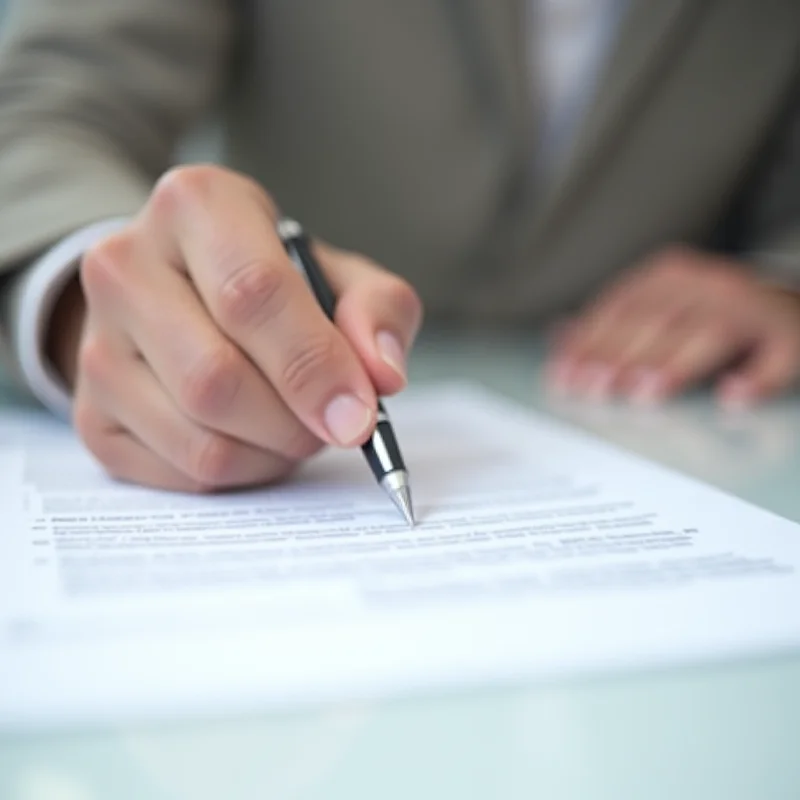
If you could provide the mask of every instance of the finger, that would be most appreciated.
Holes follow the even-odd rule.
[[[611,391],[622,394],[638,394],[641,384],[643,400],[647,396],[648,376],[654,377],[663,372],[671,358],[684,347],[686,342],[703,323],[703,318],[698,315],[697,309],[690,306],[674,305],[655,312],[649,317],[638,319],[635,325],[631,325],[619,347],[614,365],[614,376]]]
[[[627,314],[619,318],[614,326],[606,328],[603,335],[593,334],[592,341],[584,344],[575,360],[566,366],[559,364],[558,368],[568,370],[567,378],[562,378],[570,390],[598,400],[606,398],[624,386],[623,375],[625,367],[634,355],[654,357],[664,345],[663,332],[679,312],[671,307],[650,311],[646,308],[630,308]]]
[[[74,426],[89,451],[112,478],[124,482],[175,492],[197,492],[207,490],[207,487],[191,479],[158,456],[97,408],[85,403],[76,395],[73,416]]]
[[[332,287],[338,298],[335,322],[358,354],[379,394],[390,395],[405,387],[407,380],[407,358],[422,322],[422,305],[412,287],[404,280],[382,269],[365,257],[324,246],[317,246],[320,258]]]
[[[182,415],[161,387],[145,363],[137,360],[120,358],[118,353],[111,352],[101,336],[85,338],[79,355],[82,390],[91,401],[88,405],[98,408],[130,433],[158,457],[199,485],[214,489],[265,484],[286,474],[292,467],[292,462],[274,453],[251,446],[203,427]]]
[[[89,360],[90,372],[98,370],[98,361],[102,362],[101,366],[105,380],[117,380],[113,366],[123,365],[137,356],[129,338],[119,328],[99,328],[96,315],[87,326],[78,355],[79,368],[77,375],[72,413],[74,427],[87,448],[110,476],[118,480],[170,491],[190,492],[207,491],[208,487],[192,479],[147,448],[119,423],[113,414],[103,410],[93,397],[84,365]],[[98,340],[102,336],[105,355],[101,360],[97,356],[97,346],[86,348],[86,341]]]
[[[746,406],[771,397],[786,389],[796,382],[800,374],[800,348],[794,335],[776,333],[768,336],[756,344],[741,366],[721,379],[718,386],[718,396],[721,403],[730,407]]]
[[[635,375],[629,396],[632,401],[644,403],[661,401],[686,389],[709,376],[731,361],[743,346],[743,339],[736,329],[718,319],[699,320],[698,325],[682,327],[671,341],[672,351],[664,354],[662,363],[644,367]]]
[[[690,249],[680,246],[673,246],[662,249],[649,258],[603,292],[595,302],[582,314],[583,326],[581,337],[583,347],[591,347],[593,339],[605,337],[609,330],[615,328],[619,319],[635,315],[646,318],[663,312],[671,307],[675,313],[694,307],[698,293],[686,289],[703,281],[708,270],[704,268],[707,259],[701,259]]]
[[[263,449],[268,449],[292,460],[304,458],[319,450],[321,443],[302,423],[247,357],[216,327],[186,278],[159,261],[158,253],[142,239],[127,241],[109,241],[84,270],[94,293],[98,290],[95,272],[105,268],[97,263],[112,262],[127,275],[122,291],[107,286],[104,292],[101,315],[111,313],[115,325],[124,327],[136,349],[180,410],[201,425]]]
[[[603,340],[610,335],[618,328],[620,321],[635,314],[645,316],[663,307],[664,300],[671,299],[671,295],[665,296],[660,285],[663,281],[651,272],[640,269],[632,272],[603,291],[579,316],[571,334],[562,343],[570,358],[586,360],[588,353],[595,349],[597,342]]]
[[[242,348],[301,421],[319,438],[345,447],[365,442],[375,425],[377,396],[368,375],[350,344],[323,313],[304,280],[291,263],[276,232],[267,203],[257,201],[253,183],[213,168],[203,167],[179,171],[158,185],[149,211],[153,225],[160,225],[166,250],[173,260],[182,260],[212,317],[229,338]]]
[[[648,347],[650,335],[649,327],[657,320],[656,326],[666,324],[666,320],[678,317],[682,312],[684,303],[680,295],[663,291],[658,280],[649,280],[646,275],[641,279],[630,278],[627,284],[620,285],[617,297],[613,292],[577,320],[574,331],[559,356],[556,369],[560,371],[559,378],[572,390],[600,397],[608,395],[617,383],[618,373],[622,365],[624,352],[630,347],[632,339],[645,338],[637,346]]]

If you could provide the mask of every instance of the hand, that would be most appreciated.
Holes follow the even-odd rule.
[[[765,286],[733,262],[685,248],[671,248],[619,280],[567,326],[556,346],[547,374],[555,388],[601,399],[617,394],[642,403],[661,401],[713,376],[717,377],[716,387],[719,400],[726,405],[746,405],[770,397],[792,385],[800,372],[800,301],[792,294]]]
[[[324,315],[302,277],[285,254],[274,227],[276,209],[267,194],[249,179],[218,167],[194,166],[174,169],[159,182],[138,218],[120,233],[105,239],[84,255],[80,272],[85,313],[75,367],[74,424],[86,445],[111,474],[119,479],[173,490],[200,491],[261,484],[280,478],[326,443],[356,447],[370,436],[376,420],[376,392],[389,396],[405,386],[405,358],[421,321],[421,305],[409,285],[358,255],[318,244],[318,256],[339,299],[335,327]],[[70,357],[62,353],[60,359],[69,377]]]

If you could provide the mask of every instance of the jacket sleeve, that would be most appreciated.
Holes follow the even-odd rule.
[[[141,207],[155,179],[170,165],[178,140],[211,102],[224,77],[231,27],[232,0],[12,0],[3,23],[0,45],[0,352],[5,367],[14,366],[8,339],[16,309],[17,284],[34,258],[68,233],[99,220],[133,214]]]
[[[782,284],[789,288],[800,289],[800,77],[799,73],[784,116],[777,127],[743,199],[738,216],[741,229],[738,236],[745,256],[767,280]]]

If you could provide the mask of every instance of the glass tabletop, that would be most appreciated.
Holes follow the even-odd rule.
[[[800,798],[800,655],[568,680],[377,703],[341,704],[265,716],[107,730],[63,731],[21,735],[0,735],[0,799],[5,800],[184,800],[256,798],[274,800],[390,800],[462,798],[577,800]],[[594,406],[549,397],[541,383],[542,344],[539,338],[475,335],[426,335],[412,359],[412,382],[471,379],[631,450],[685,472],[793,520],[800,521],[800,401],[792,397],[755,411],[727,413],[717,410],[703,391],[660,409],[632,409],[614,405]],[[3,390],[3,403],[22,402],[10,390]]]

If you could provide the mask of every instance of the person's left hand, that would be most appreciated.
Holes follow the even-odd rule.
[[[726,405],[748,405],[786,390],[800,376],[800,299],[791,293],[764,285],[735,262],[687,248],[669,248],[624,276],[564,327],[554,346],[548,370],[549,381],[556,389],[600,400],[616,395],[638,402],[658,402],[714,376],[718,397]]]

